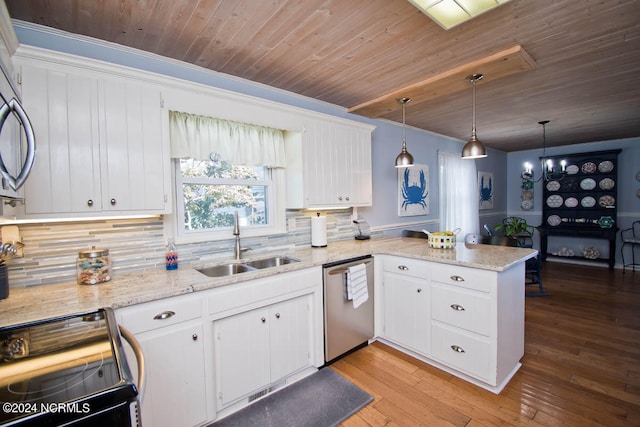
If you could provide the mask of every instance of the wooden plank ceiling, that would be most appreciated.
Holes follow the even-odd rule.
[[[640,136],[640,86],[637,82],[640,69],[640,1],[514,0],[446,32],[406,0],[118,0],[101,1],[87,0],[5,0],[11,17],[136,48],[332,103],[350,109],[386,97],[404,96],[401,90],[426,81],[437,81],[470,63],[519,45],[536,65],[530,70],[494,78],[480,66],[474,71],[486,75],[477,85],[477,135],[487,146],[507,152],[541,147],[540,120],[551,120],[547,127],[547,146],[553,146]],[[458,85],[449,83],[446,90],[407,105],[407,124],[463,140],[470,138],[472,85],[464,81]],[[368,115],[401,122],[401,106],[389,107]]]

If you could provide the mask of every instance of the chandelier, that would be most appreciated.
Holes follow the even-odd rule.
[[[549,119],[537,122],[543,127],[543,151],[542,156],[540,158],[542,174],[536,179],[534,176],[534,172],[533,165],[527,161],[524,165],[524,169],[521,175],[523,181],[530,181],[531,187],[534,182],[538,182],[543,179],[547,181],[559,180],[563,179],[566,174],[566,170],[567,162],[563,159],[556,165],[551,158],[547,158],[546,153],[546,126],[549,122]]]

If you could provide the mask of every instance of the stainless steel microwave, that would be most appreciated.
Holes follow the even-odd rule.
[[[11,198],[21,198],[21,189],[33,167],[35,159],[35,138],[32,126],[28,117],[20,102],[20,98],[13,89],[4,69],[0,73],[0,197]]]

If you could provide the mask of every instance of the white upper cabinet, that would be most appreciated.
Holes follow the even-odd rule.
[[[98,80],[92,77],[67,73],[28,66],[22,66],[22,93],[25,109],[29,112],[36,139],[37,152],[33,170],[25,185],[25,210],[27,214],[82,213],[100,211],[100,167],[99,144],[98,95]]]
[[[75,67],[45,64],[35,61],[21,64],[23,103],[30,116],[36,137],[37,153],[34,168],[25,186],[25,217],[68,217],[74,214],[90,215],[109,214],[156,214],[170,212],[170,163],[165,132],[166,121],[159,87],[121,76],[110,76],[96,71],[90,72]]]
[[[285,137],[287,157],[287,208],[338,207],[370,206],[372,202],[371,141],[372,127],[353,122],[353,124],[319,120],[307,122],[302,132],[287,132]]]
[[[120,80],[105,80],[103,93],[104,121],[101,149],[102,171],[102,209],[112,211],[143,211],[164,212],[168,199],[168,187],[162,184],[170,174],[166,167],[168,164],[166,151],[162,149],[163,134],[162,101],[158,87],[144,86],[138,83],[134,84]]]

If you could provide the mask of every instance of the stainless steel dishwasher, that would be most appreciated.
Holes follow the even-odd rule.
[[[323,265],[324,269],[324,324],[325,346],[325,363],[329,363],[353,350],[368,344],[368,340],[374,337],[374,290],[373,286],[374,272],[374,259],[371,255],[339,261]],[[367,281],[368,300],[355,309],[352,301],[347,299],[346,281],[348,268],[359,264],[365,264]]]

